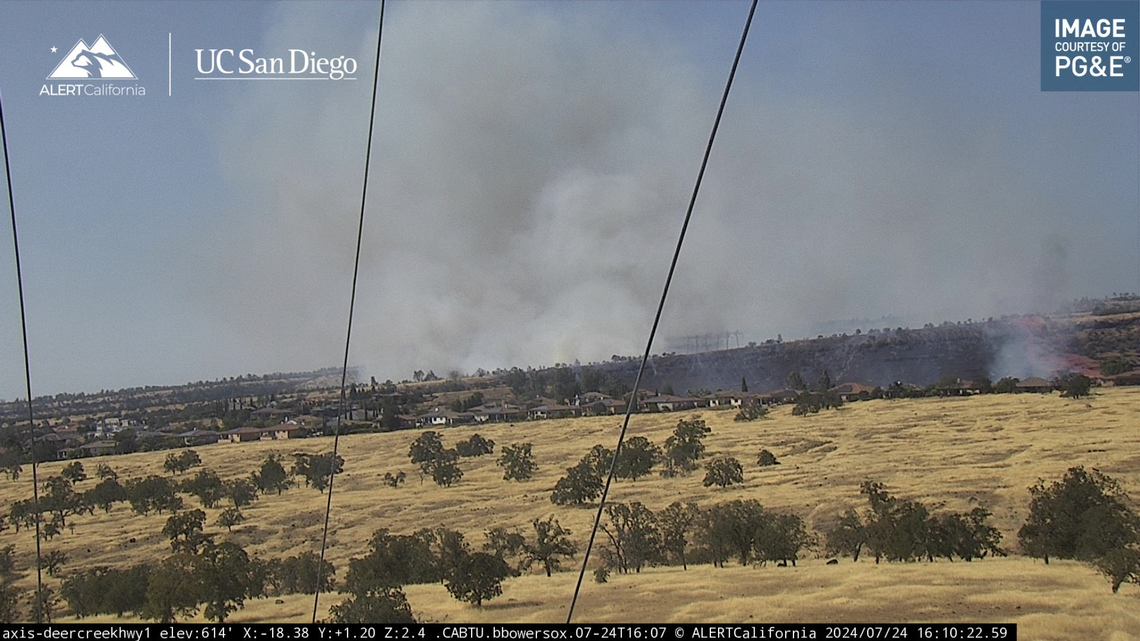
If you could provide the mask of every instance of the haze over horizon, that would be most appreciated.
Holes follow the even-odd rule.
[[[16,1],[0,4],[0,36],[8,53],[0,67],[30,328],[33,391],[36,396],[334,366],[342,357],[368,120],[378,3],[81,3]],[[820,321],[893,315],[933,322],[1048,310],[1069,298],[1140,290],[1140,100],[1135,93],[1041,93],[1037,3],[761,3],[702,187],[654,352],[669,348],[661,337],[740,329],[754,338],[808,336]],[[392,2],[387,5],[375,135],[351,361],[378,379],[408,379],[412,371],[539,366],[641,353],[748,5],[744,2]],[[194,82],[195,47],[251,48],[275,56],[293,47],[356,58],[359,80],[338,82]],[[80,37],[90,42],[103,32],[146,87],[146,97],[65,99],[37,95],[45,77]],[[23,362],[10,229],[3,225],[0,292],[0,398],[24,397]],[[166,96],[167,33],[172,41],[172,96]]]

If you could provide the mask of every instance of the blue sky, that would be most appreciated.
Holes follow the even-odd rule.
[[[362,170],[377,2],[12,2],[0,3],[0,71],[24,264],[34,389],[37,395],[330,366],[341,359]],[[781,2],[760,4],[661,331],[665,336],[740,328],[755,337],[805,335],[816,321],[897,314],[922,322],[1042,309],[1070,297],[1140,290],[1140,95],[1040,92],[1038,3]],[[352,361],[382,379],[408,377],[412,369],[467,369],[599,359],[640,350],[747,7],[744,2],[393,2],[388,4],[369,209]],[[291,47],[356,57],[361,80],[353,82],[194,82],[194,48],[253,48],[276,56]],[[47,75],[78,38],[90,42],[103,33],[146,87],[145,97],[54,97],[38,95]],[[24,396],[11,232],[0,234],[8,259],[0,262],[0,398]],[[167,33],[172,36],[172,96],[167,96]]]

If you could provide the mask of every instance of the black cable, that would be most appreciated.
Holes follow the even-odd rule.
[[[632,412],[637,402],[637,393],[647,363],[682,247],[711,151],[747,37],[758,0],[752,0],[751,6],[720,103],[680,233],[644,353],[640,364],[611,463],[577,581],[573,597],[567,616],[567,624],[571,623],[575,607],[608,494],[615,472],[616,465],[627,430]]]
[[[3,141],[7,190],[10,209],[21,320],[29,426],[31,434],[31,457],[33,488],[33,505],[35,518],[37,587],[35,611],[36,622],[41,624],[44,610],[41,553],[41,517],[39,503],[38,480],[37,443],[33,409],[26,316],[16,217],[10,169],[9,153],[7,143],[6,127],[3,114],[2,95],[0,95],[0,135]]]
[[[361,205],[347,329],[338,412],[335,424],[333,448],[329,463],[328,492],[319,563],[317,569],[317,580],[314,599],[312,622],[316,623],[318,610],[331,509],[341,422],[341,418],[345,411],[346,397],[346,384],[352,323],[357,285],[368,182],[368,177],[374,125],[385,2],[381,0],[373,86],[368,137],[367,142]]]

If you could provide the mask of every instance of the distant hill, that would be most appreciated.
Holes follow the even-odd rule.
[[[1113,358],[1140,365],[1140,299],[1098,301],[1084,308],[1048,316],[1021,316],[977,322],[949,323],[917,329],[892,328],[788,342],[771,341],[739,348],[692,354],[670,354],[653,356],[642,383],[648,390],[670,384],[677,392],[688,389],[738,389],[743,376],[753,391],[781,388],[789,372],[796,371],[811,385],[825,369],[833,382],[850,381],[885,387],[896,380],[925,386],[947,376],[967,379],[1041,376],[1047,378],[1070,371],[1099,376],[1101,364]],[[596,366],[629,385],[634,381],[639,361],[629,357]]]

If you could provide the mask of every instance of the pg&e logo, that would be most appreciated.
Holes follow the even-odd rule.
[[[1140,62],[1137,58],[1137,39],[1140,33],[1140,0],[1120,1],[1066,1],[1041,1],[1041,91],[1140,91]]]

